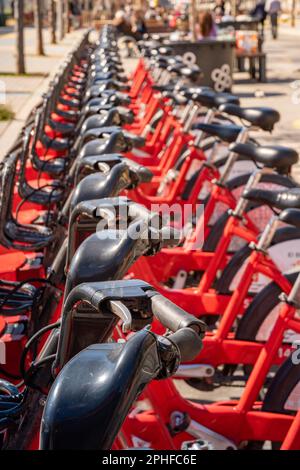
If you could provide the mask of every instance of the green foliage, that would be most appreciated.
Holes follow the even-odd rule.
[[[14,118],[14,113],[10,108],[3,105],[0,105],[0,121],[6,121],[10,120]]]

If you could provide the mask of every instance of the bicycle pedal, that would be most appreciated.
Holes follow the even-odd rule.
[[[182,443],[181,450],[190,450],[205,451],[214,450],[214,448],[210,442],[203,440],[195,440],[193,441],[186,441]]]

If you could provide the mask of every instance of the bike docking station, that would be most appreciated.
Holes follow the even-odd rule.
[[[263,146],[255,138],[256,131],[271,133],[280,120],[278,111],[267,106],[243,107],[236,95],[197,84],[204,71],[195,63],[189,63],[170,46],[150,37],[138,42],[139,55],[134,73],[128,75],[123,63],[115,26],[105,25],[93,42],[87,32],[67,57],[0,165],[0,445],[3,450],[25,451],[21,458],[52,461],[58,455],[50,450],[66,450],[77,462],[133,468],[143,465],[199,465],[216,457],[205,457],[198,451],[233,450],[243,462],[243,449],[250,460],[258,457],[252,450],[266,450],[259,459],[284,455],[273,450],[300,450],[300,269],[300,189],[290,172],[300,158],[294,149],[274,142]],[[228,398],[214,399],[220,389]]]

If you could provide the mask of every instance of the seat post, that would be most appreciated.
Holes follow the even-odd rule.
[[[238,158],[238,154],[234,152],[230,152],[224,168],[224,170],[218,182],[222,185],[226,182],[229,176],[233,166]],[[248,136],[250,128],[246,127],[243,127],[237,138],[236,143],[246,143]]]
[[[214,108],[210,108],[212,109],[208,109],[203,122],[205,124],[210,124],[213,120],[215,116],[216,112],[216,109]],[[200,130],[194,142],[194,146],[197,147],[199,147],[203,138],[204,134],[204,131]]]
[[[188,117],[183,129],[184,134],[185,133],[188,133],[190,130],[194,120],[198,114],[199,109],[199,105],[196,103],[195,103],[192,108],[191,112]]]
[[[260,181],[263,175],[268,173],[272,174],[273,170],[269,168],[263,167],[265,168],[257,168],[251,175],[245,187],[244,191],[247,191],[255,187]],[[233,215],[237,217],[241,217],[244,213],[247,206],[248,202],[243,196],[244,192],[239,199],[237,203],[236,207],[233,212]]]
[[[193,108],[194,104],[193,100],[190,100],[187,104],[182,113],[182,115],[180,119],[180,123],[184,123],[190,114]]]
[[[296,306],[296,308],[300,308],[300,271],[290,293],[287,298],[288,303],[292,304]]]
[[[271,243],[273,239],[279,223],[278,215],[272,217],[266,226],[258,242],[255,246],[258,251],[266,252],[270,246]]]

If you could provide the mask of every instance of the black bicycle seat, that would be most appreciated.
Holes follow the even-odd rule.
[[[206,134],[212,135],[219,138],[221,140],[230,143],[235,142],[239,135],[243,127],[232,124],[227,125],[215,124],[209,124],[199,123],[194,125],[193,124],[193,129],[198,130],[202,130]]]
[[[260,128],[267,131],[272,131],[275,125],[280,119],[280,114],[275,110],[271,108],[263,107],[243,108],[234,104],[222,104],[219,109],[220,111],[240,118],[240,119],[248,121],[252,125]]]
[[[269,191],[264,189],[254,188],[253,189],[245,190],[243,194],[244,198],[250,201],[257,202],[261,204],[265,204],[272,207],[282,210],[292,208],[300,209],[300,188],[293,188],[286,190],[274,191]]]
[[[266,167],[278,169],[277,170],[282,173],[289,173],[291,166],[297,163],[299,158],[298,153],[293,149],[288,147],[280,146],[256,146],[250,143],[243,144],[241,143],[235,143],[230,146],[230,150],[238,154],[246,156],[251,159],[257,162],[262,164]]]
[[[291,225],[295,227],[300,229],[300,209],[285,209],[281,214],[280,213],[279,220],[289,225]]]

